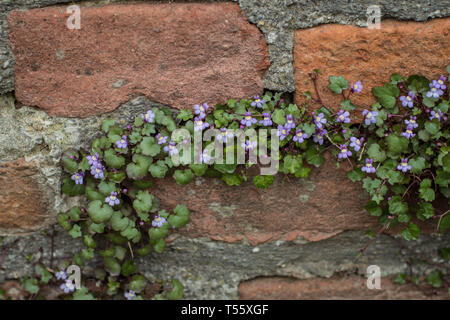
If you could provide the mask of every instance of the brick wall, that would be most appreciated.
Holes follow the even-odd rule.
[[[93,1],[83,2],[81,9],[81,30],[68,30],[66,7],[61,0],[3,1],[0,7],[0,114],[0,235],[6,236],[5,243],[19,239],[17,250],[7,253],[0,269],[0,282],[27,274],[25,255],[49,243],[41,232],[53,224],[57,213],[68,208],[71,200],[61,195],[61,153],[68,148],[86,147],[94,137],[103,119],[110,116],[124,125],[151,106],[170,106],[173,110],[188,108],[199,102],[217,103],[231,99],[249,98],[267,89],[292,93],[297,103],[303,102],[301,93],[311,89],[306,75],[315,68],[321,68],[325,74],[343,75],[352,80],[363,79],[367,87],[384,83],[392,71],[407,74],[420,72],[436,77],[450,62],[449,34],[450,30],[450,10],[444,1],[410,1],[401,5],[392,0],[375,1],[389,20],[382,20],[382,30],[365,29],[367,7],[374,1],[343,2],[290,0],[245,0],[234,2],[170,3],[151,1],[105,5]],[[386,235],[376,239],[362,259],[355,261],[355,256],[368,240],[363,234],[378,223],[363,210],[367,198],[360,185],[347,180],[345,167],[338,169],[329,158],[321,168],[314,168],[307,180],[291,180],[278,175],[273,186],[267,190],[256,189],[249,182],[238,188],[227,187],[221,180],[198,178],[187,187],[180,187],[170,179],[158,182],[152,191],[167,206],[188,200],[192,212],[190,225],[171,237],[171,243],[165,253],[140,260],[139,268],[151,279],[166,279],[176,276],[185,285],[187,298],[257,299],[274,298],[296,299],[309,298],[424,298],[423,293],[412,288],[399,290],[392,283],[392,274],[405,271],[405,262],[414,250],[438,259],[437,248],[450,244],[450,236],[432,234],[432,228],[415,243],[408,243],[413,251],[403,251],[397,241]],[[365,285],[365,267],[371,264],[380,265],[386,285],[380,293],[369,292]],[[78,247],[61,232],[57,242],[56,256],[63,256]],[[371,104],[372,98],[366,95],[358,103],[363,106]],[[325,95],[325,99],[333,106],[333,97]],[[326,91],[327,84],[320,82],[321,91]],[[425,275],[429,269],[415,270]]]

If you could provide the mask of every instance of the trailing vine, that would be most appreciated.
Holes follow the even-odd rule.
[[[343,98],[337,109],[323,104],[317,84],[320,69],[310,74],[316,92],[304,92],[306,99],[322,106],[310,114],[306,112],[308,101],[300,106],[284,101],[281,94],[266,93],[263,97],[256,96],[251,100],[231,101],[211,107],[206,103],[194,106],[194,110],[182,110],[174,117],[170,110],[153,108],[136,118],[133,125],[122,128],[110,119],[103,121],[102,136],[94,139],[89,150],[67,150],[62,157],[62,164],[68,175],[64,178],[62,191],[69,196],[82,196],[86,203],[58,215],[58,222],[72,237],[81,239],[85,247],[73,257],[72,262],[80,267],[90,260],[95,260],[98,266],[95,277],[106,286],[105,296],[120,296],[130,299],[140,299],[148,282],[144,276],[138,273],[134,260],[136,256],[144,256],[153,251],[162,253],[170,229],[184,227],[189,221],[189,209],[181,203],[174,208],[165,208],[151,192],[153,180],[172,176],[179,185],[186,185],[197,176],[221,178],[227,185],[237,186],[251,178],[256,188],[268,188],[274,181],[274,175],[258,175],[251,177],[248,168],[263,166],[248,160],[250,156],[269,157],[269,151],[261,151],[258,140],[248,140],[241,134],[253,129],[275,129],[280,151],[272,150],[271,156],[276,158],[279,172],[299,178],[307,178],[312,167],[318,167],[324,163],[323,152],[330,151],[335,157],[337,166],[347,161],[352,169],[346,174],[351,181],[360,182],[371,198],[365,207],[369,214],[378,218],[382,228],[374,236],[399,225],[403,226],[401,233],[405,240],[416,240],[420,232],[418,225],[411,220],[413,216],[422,221],[432,219],[436,221],[436,231],[444,231],[450,227],[450,216],[448,208],[450,168],[448,112],[449,104],[449,80],[447,75],[431,81],[422,76],[414,75],[407,78],[394,73],[389,83],[371,90],[378,101],[362,112],[359,124],[351,117],[356,108],[351,100],[354,95],[365,93],[361,80],[351,84],[342,76],[329,76],[329,89]],[[235,139],[239,142],[225,149],[227,157],[241,149],[247,157],[246,163],[215,163],[216,153],[207,147]],[[180,128],[191,135],[212,128],[219,130],[213,141],[204,141],[200,151],[182,147],[191,143],[186,134],[173,134]],[[63,269],[55,275],[62,281],[61,290],[75,298],[95,298],[85,287],[75,291]],[[37,293],[38,282],[48,283],[52,277],[47,268],[38,263],[37,273],[40,280],[26,279],[26,287]],[[155,299],[174,299],[182,297],[182,285],[175,279],[169,292],[156,294]],[[433,275],[429,281],[434,286],[443,282],[442,272]],[[441,211],[437,204],[439,198],[444,199],[446,210]],[[264,145],[270,150],[272,137]],[[400,283],[407,278],[400,276]]]

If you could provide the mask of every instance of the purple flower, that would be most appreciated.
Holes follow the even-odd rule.
[[[178,153],[178,148],[177,150],[175,142],[172,141],[168,144],[170,145],[165,146],[163,150],[168,153],[169,153],[170,156],[175,155],[179,154]]]
[[[193,120],[195,120],[194,125],[194,131],[201,131],[209,127],[209,123],[205,122],[201,117],[197,117]]]
[[[259,124],[262,124],[264,126],[270,126],[272,125],[272,121],[271,118],[270,113],[263,113],[263,120],[261,120],[260,119]]]
[[[402,132],[402,136],[406,137],[407,139],[411,139],[410,138],[415,136],[415,134],[413,132],[413,127],[410,125],[408,125],[405,132]]]
[[[368,127],[371,123],[374,123],[375,124],[377,119],[378,113],[378,111],[369,111],[365,109],[364,109],[362,114],[365,118],[365,123]]]
[[[407,119],[404,120],[404,123],[407,125],[412,127],[413,129],[418,127],[418,125],[416,121],[416,117],[415,116],[411,116],[409,120]]]
[[[431,111],[429,119],[431,120],[436,119],[439,121],[441,121],[441,119],[443,116],[443,114],[441,110],[439,108],[436,113],[433,109],[433,111]]]
[[[109,196],[105,198],[105,202],[109,204],[109,205],[113,207],[113,206],[118,205],[120,204],[120,200],[117,197],[117,192],[111,192],[110,196]]]
[[[410,91],[409,90],[408,96],[402,96],[399,98],[402,103],[403,108],[404,107],[407,107],[412,108],[413,106],[414,101],[412,100],[416,97],[415,96],[414,92]]]
[[[246,140],[248,141],[242,143],[241,145],[246,151],[250,151],[257,147],[257,141],[254,141],[250,142],[250,140]]]
[[[127,291],[129,292],[125,292],[124,296],[127,300],[131,300],[135,298],[136,297],[136,293],[132,290]]]
[[[411,166],[408,163],[408,159],[406,158],[402,158],[400,163],[397,167],[397,169],[403,172],[407,172],[407,171],[411,170]]]
[[[293,141],[300,143],[303,143],[306,138],[308,137],[306,133],[303,133],[301,129],[298,129],[293,137]]]
[[[75,291],[75,287],[73,282],[71,281],[73,280],[66,280],[60,287],[65,293],[69,293]]]
[[[166,223],[166,219],[165,218],[158,215],[157,215],[152,222],[152,226],[155,227],[161,227]]]
[[[285,128],[290,129],[295,129],[295,124],[293,118],[293,116],[291,115],[287,115],[286,118]]]
[[[148,110],[147,113],[141,115],[142,119],[144,119],[145,122],[150,123],[154,122],[155,114],[151,111],[153,110]]]
[[[252,107],[262,108],[264,103],[265,103],[265,100],[259,98],[261,97],[258,96],[254,96],[254,100],[251,104]]]
[[[104,167],[101,163],[97,163],[97,164],[92,166],[91,169],[91,175],[92,175],[97,179],[103,179],[104,177]]]
[[[156,137],[157,141],[157,142],[159,145],[167,143],[167,138],[169,137],[165,136],[164,136],[160,133],[158,133]]]
[[[351,141],[350,146],[351,147],[357,152],[361,149],[361,144],[363,143],[364,139],[365,138],[361,138],[359,139],[355,137],[351,137],[350,140]]]
[[[256,123],[257,121],[256,119],[252,117],[251,112],[245,112],[245,116],[244,117],[241,121],[241,124],[246,126],[249,127]]]
[[[215,161],[214,160],[207,151],[208,150],[204,150],[204,151],[199,153],[200,162],[203,163],[207,164],[211,164]]]
[[[125,135],[123,135],[121,139],[116,141],[115,143],[117,147],[122,149],[126,149],[128,144],[127,139]]]
[[[233,133],[228,131],[227,128],[221,128],[220,131],[220,133],[215,137],[221,142],[227,143],[227,139],[230,138],[230,139],[233,138]]]
[[[441,75],[439,80],[433,80],[431,84],[430,83],[430,87],[432,86],[436,88],[437,89],[445,90],[446,89],[445,80],[446,82],[446,77]]]
[[[313,121],[318,129],[321,129],[323,124],[327,123],[327,121],[324,117],[324,116],[323,112],[316,116],[314,111],[313,116]]]
[[[197,118],[204,119],[206,117],[206,113],[209,108],[209,105],[207,103],[203,103],[203,105],[194,105],[194,113],[198,115],[199,117]]]
[[[375,173],[376,171],[375,167],[373,165],[373,159],[367,158],[366,157],[365,164],[366,162],[365,166],[363,166],[361,170],[364,172],[369,173]]]
[[[361,81],[357,81],[356,83],[351,85],[351,92],[361,93],[360,92],[362,91],[363,87]]]
[[[321,130],[317,130],[313,136],[313,140],[315,143],[319,143],[321,145],[323,144],[324,138],[323,140],[324,135],[328,133],[326,129],[319,129]]]
[[[339,159],[343,159],[347,158],[352,155],[352,153],[349,149],[348,151],[347,145],[343,144],[344,145],[340,145],[339,149],[340,149],[338,156]]]
[[[279,125],[278,124],[278,129],[276,134],[280,139],[281,141],[285,139],[289,134],[290,132],[290,128],[287,128],[283,126]]]
[[[438,98],[442,95],[443,95],[443,90],[442,90],[439,88],[434,87],[432,83],[430,83],[430,91],[427,92],[426,95],[429,98],[433,98],[437,99]]]
[[[350,115],[348,111],[340,110],[339,111],[337,114],[337,118],[336,120],[337,122],[350,123],[350,120],[349,115]]]
[[[83,179],[84,173],[82,172],[80,173],[74,173],[71,177],[72,180],[75,181],[75,184],[83,184]]]
[[[89,165],[94,166],[98,163],[99,159],[99,155],[96,151],[94,155],[90,155],[86,157],[88,161]]]
[[[64,269],[61,270],[55,273],[56,278],[59,280],[66,280],[67,278],[67,274]]]

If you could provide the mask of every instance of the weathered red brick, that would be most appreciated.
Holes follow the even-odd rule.
[[[250,180],[237,187],[230,187],[220,180],[207,178],[203,183],[191,183],[186,186],[179,186],[171,179],[158,180],[150,191],[161,199],[162,205],[170,209],[181,203],[186,204],[192,211],[190,225],[178,232],[190,237],[208,237],[212,239],[233,242],[246,239],[252,244],[280,240],[292,241],[299,236],[311,241],[317,241],[328,238],[347,230],[366,230],[371,226],[377,226],[377,220],[369,215],[364,209],[367,198],[360,184],[351,182],[346,176],[346,170],[336,168],[334,160],[329,160],[319,168],[313,168],[310,177],[304,180],[277,175],[274,184],[266,190],[255,188]]]
[[[206,102],[213,104],[231,99],[248,98],[263,91],[262,77],[269,64],[267,46],[263,36],[256,26],[250,24],[237,4],[221,3],[185,4],[181,3],[163,4],[140,3],[129,5],[109,5],[101,7],[81,7],[81,30],[69,30],[66,26],[66,7],[53,7],[23,11],[12,11],[8,18],[10,44],[15,57],[15,93],[18,100],[24,104],[44,109],[51,115],[75,117],[84,117],[114,110],[117,106],[137,95],[145,95],[151,100],[180,108],[189,108],[198,103]]]
[[[338,109],[342,97],[331,92],[328,88],[330,75],[341,75],[351,82],[362,81],[364,88],[363,93],[352,95],[352,101],[359,107],[355,112],[359,117],[362,109],[371,105],[375,100],[371,92],[371,88],[389,82],[391,74],[396,73],[406,76],[414,74],[421,74],[433,79],[444,73],[446,66],[450,64],[450,41],[450,18],[432,20],[426,23],[418,22],[382,21],[381,30],[331,24],[302,30],[295,31],[294,63],[296,92],[295,99],[298,104],[306,100],[302,92],[310,91],[316,97],[313,85],[308,75],[314,68],[323,70],[317,83],[324,104],[334,109]],[[310,102],[311,111],[320,106]]]
[[[398,299],[448,299],[448,295],[433,296],[431,290],[422,291],[413,284],[401,285],[394,284],[393,277],[381,277],[381,289],[375,289],[371,290],[367,288],[367,278],[355,275],[348,276],[335,276],[329,279],[323,278],[318,278],[303,280],[281,277],[269,277],[257,278],[240,284],[238,290],[239,298],[245,300],[320,300],[359,299],[363,300],[374,299],[387,299],[391,300]]]
[[[36,178],[37,170],[33,163],[28,163],[23,159],[19,159],[14,161],[0,163],[0,184],[2,192],[0,199],[0,233],[19,233],[33,231],[40,227],[46,220],[49,216],[48,211],[48,198],[42,190]]]

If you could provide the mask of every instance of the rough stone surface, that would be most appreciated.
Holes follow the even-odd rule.
[[[380,266],[382,278],[408,271],[406,261],[413,256],[417,262],[417,251],[428,257],[434,262],[443,263],[437,254],[438,248],[447,247],[450,240],[449,234],[441,236],[421,236],[418,241],[404,242],[412,251],[401,249],[398,244],[392,237],[383,235],[377,238],[359,260],[355,259],[357,253],[369,239],[360,232],[346,232],[329,239],[317,242],[294,241],[290,242],[279,241],[253,246],[243,242],[230,244],[205,238],[192,239],[177,235],[161,254],[153,253],[146,257],[137,258],[138,271],[143,273],[152,281],[170,280],[176,278],[182,282],[186,299],[238,299],[238,286],[242,282],[260,277],[289,277],[299,279],[330,278],[333,285],[333,275],[359,275],[362,283],[366,282],[365,276],[367,266],[374,264]],[[16,237],[6,237],[3,242],[8,248],[0,268],[0,283],[7,279],[16,279],[32,273],[32,267],[27,258],[30,253],[34,254],[34,260],[40,259],[39,248],[43,248],[42,262],[49,263],[50,239],[39,233],[19,238],[18,243],[12,244]],[[81,249],[82,243],[77,239],[73,239],[60,229],[55,240],[55,267]],[[413,267],[413,272],[424,276],[435,268],[418,262]],[[95,266],[91,264],[81,267],[83,278],[92,274]]]
[[[342,276],[334,276],[329,279],[319,278],[304,280],[282,277],[259,278],[241,283],[238,291],[240,299],[247,300],[261,300],[263,299],[276,300],[341,300],[345,299],[368,300],[380,299],[387,300],[399,299],[403,300],[444,299],[448,299],[448,295],[433,296],[421,290],[413,284],[409,284],[401,286],[393,282],[394,278],[393,276],[381,278],[381,289],[376,289],[372,290],[368,289],[366,284],[367,278],[355,275],[346,275]]]
[[[8,21],[10,30],[9,39],[15,58],[15,95],[20,102],[46,110],[51,115],[81,117],[111,111],[134,96],[145,95],[151,100],[170,105],[178,109],[189,108],[198,103],[208,102],[213,105],[231,99],[247,98],[262,93],[262,77],[269,64],[266,44],[260,31],[248,22],[238,5],[226,3],[204,4],[151,4],[144,3],[131,5],[114,5],[99,7],[81,7],[81,30],[71,30],[66,27],[66,7],[54,7],[24,11],[14,11],[9,14]]]
[[[24,231],[31,231],[37,229],[49,218],[48,205],[51,201],[49,197],[39,184],[37,180],[38,171],[33,163],[27,163],[23,158],[18,160],[7,162],[0,162],[0,185],[2,190],[2,194],[0,198],[0,230],[6,230],[9,232],[17,230]]]
[[[355,111],[359,116],[363,108],[369,108],[376,100],[370,90],[376,86],[380,86],[389,81],[392,73],[398,73],[404,76],[419,74],[426,76],[430,79],[438,79],[440,74],[445,74],[445,67],[450,64],[450,57],[446,53],[450,52],[450,18],[431,20],[425,23],[413,22],[383,21],[380,30],[332,24],[304,30],[296,30],[295,35],[294,64],[296,87],[295,100],[298,105],[305,101],[304,92],[309,91],[316,97],[313,84],[308,75],[315,69],[321,69],[322,73],[317,82],[322,102],[331,108],[338,109],[343,96],[335,94],[328,89],[330,75],[343,75],[350,83],[361,80],[364,87],[362,94],[352,94],[352,102],[359,107]],[[319,104],[310,103],[309,107],[313,110],[319,108]]]
[[[185,186],[179,186],[171,179],[157,181],[151,192],[161,199],[161,203],[169,208],[173,208],[177,203],[184,203],[193,211],[189,227],[185,228],[185,235],[195,237],[207,236],[212,239],[233,242],[245,239],[254,244],[270,241],[283,240],[293,240],[299,236],[312,242],[330,237],[346,230],[366,229],[378,223],[363,210],[367,197],[359,184],[353,183],[347,178],[345,170],[336,168],[333,161],[329,160],[319,168],[314,168],[307,180],[293,179],[280,175],[276,175],[275,184],[266,190],[255,188],[250,180],[237,187],[229,187],[222,181],[215,179],[197,178],[195,182]]]

